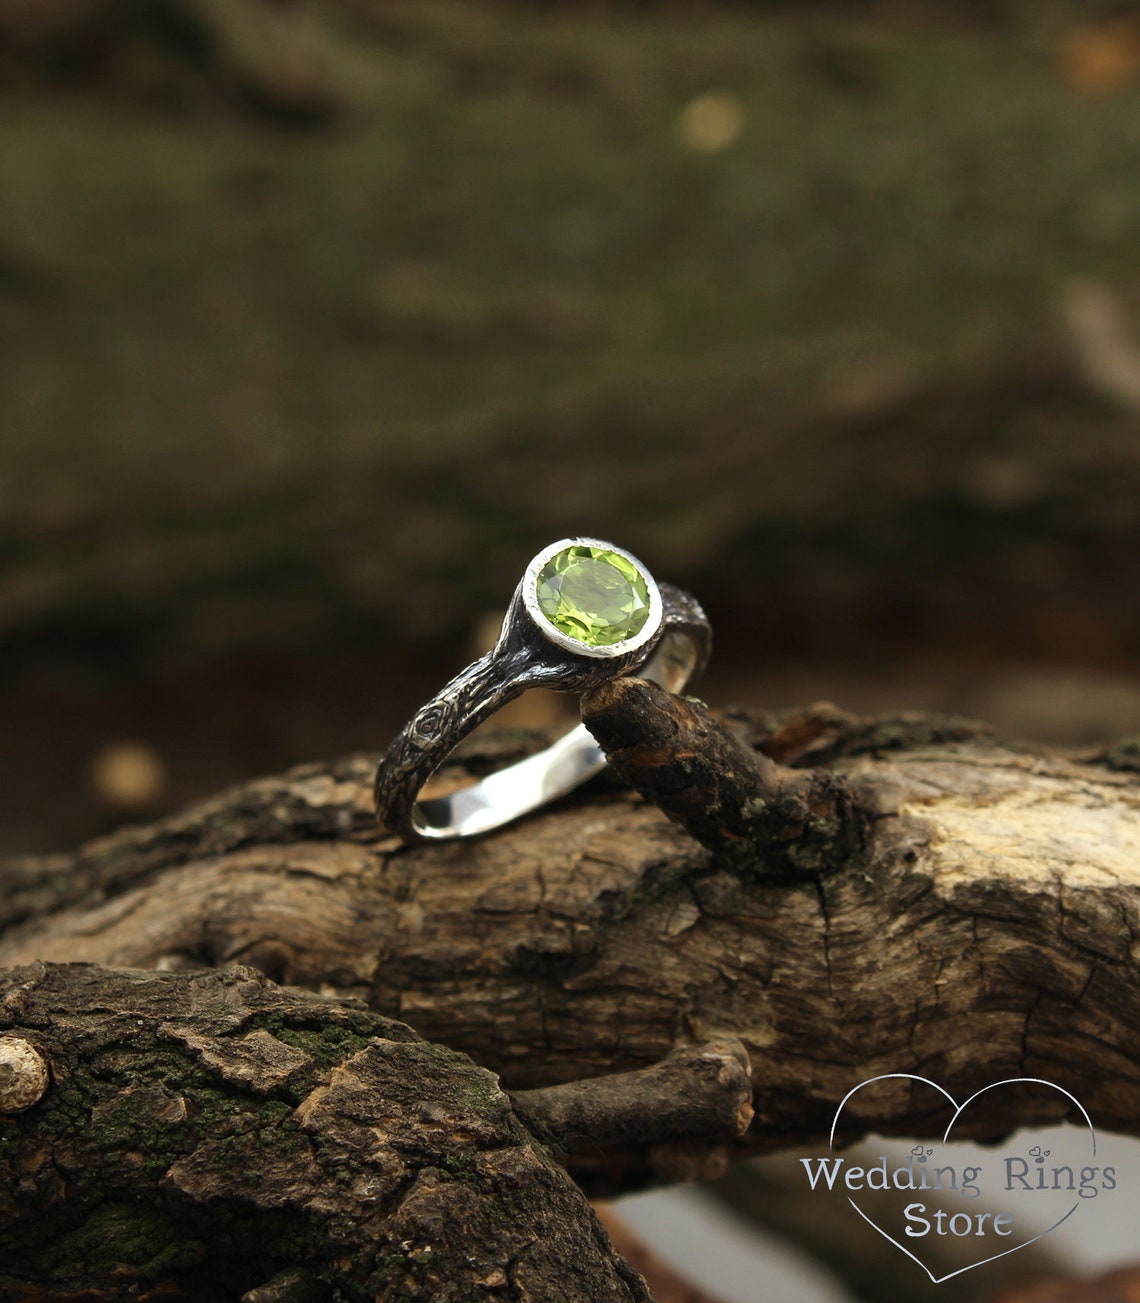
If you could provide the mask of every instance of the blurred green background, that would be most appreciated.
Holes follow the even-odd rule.
[[[383,746],[411,711],[480,649],[532,553],[566,533],[609,537],[703,600],[718,644],[702,695],[774,708],[830,697],[852,710],[921,708],[981,715],[1007,734],[1079,747],[1140,728],[1140,5],[1059,0],[617,4],[400,0],[0,0],[0,853],[64,849],[127,818],[150,817],[262,771]],[[784,1199],[749,1195],[750,1218],[773,1224]],[[966,1275],[958,1299],[984,1292],[985,1278]],[[865,1244],[883,1300],[889,1274]],[[890,1297],[920,1298],[910,1277]],[[550,718],[548,701],[515,719]]]
[[[1052,3],[517,4],[323,0],[0,0],[0,659],[5,727],[0,745],[0,850],[60,849],[129,815],[155,813],[258,771],[384,743],[413,707],[464,662],[537,547],[568,533],[610,537],[705,601],[719,637],[704,695],[778,707],[830,695],[848,708],[930,707],[986,715],[1006,731],[1075,745],[1140,725],[1140,38],[1136,6]],[[139,783],[107,781],[105,749],[135,739]]]

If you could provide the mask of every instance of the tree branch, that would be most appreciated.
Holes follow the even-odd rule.
[[[720,1139],[744,1135],[752,1119],[750,1066],[746,1051],[738,1041],[712,1041],[697,1047],[678,1047],[661,1062],[646,1069],[512,1093],[513,1106],[534,1135],[570,1154],[575,1148],[670,1142],[679,1138]]]
[[[610,680],[584,695],[581,715],[619,775],[717,856],[718,863],[771,878],[786,876],[800,879],[845,865],[862,846],[864,821],[843,776],[819,769],[793,770],[781,766],[717,722],[697,700],[672,695],[653,682],[624,676]]]
[[[374,760],[362,757],[249,784],[170,821],[103,839],[72,856],[21,862],[6,869],[0,963],[42,958],[172,968],[247,962],[282,980],[363,997],[376,1011],[409,1021],[424,1036],[470,1053],[516,1092],[647,1067],[681,1044],[722,1037],[740,1041],[750,1059],[756,1118],[735,1152],[769,1151],[825,1138],[837,1103],[854,1084],[884,1071],[928,1075],[960,1098],[1001,1076],[1036,1075],[1063,1081],[1101,1126],[1137,1134],[1140,1100],[1140,997],[1134,951],[1140,931],[1140,783],[1121,760],[1128,748],[1083,758],[1008,747],[967,722],[919,716],[859,720],[827,707],[778,720],[747,710],[725,718],[734,733],[783,767],[757,764],[771,798],[731,847],[713,833],[702,848],[651,804],[602,784],[494,836],[470,843],[408,848],[375,830],[368,794]],[[932,1134],[942,1123],[905,1090],[862,1093],[843,1133]],[[579,1174],[607,1186],[677,1174],[657,1144],[637,1141],[574,1156]],[[665,726],[652,699],[631,685],[608,742],[617,761],[651,747]],[[515,736],[469,750],[462,764],[475,773],[527,744]],[[996,1136],[1012,1119],[977,1111],[973,1135]],[[1056,1121],[1057,1113],[1029,1100],[1017,1123]],[[440,780],[460,781],[461,765]],[[812,854],[796,862],[804,838]]]

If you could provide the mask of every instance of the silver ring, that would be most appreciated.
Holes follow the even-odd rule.
[[[677,693],[705,666],[711,645],[711,628],[699,604],[685,592],[667,584],[657,584],[642,563],[625,550],[597,539],[574,537],[548,545],[530,562],[512,598],[495,648],[459,674],[421,708],[390,745],[375,774],[376,817],[383,826],[411,842],[475,836],[496,829],[570,791],[606,766],[605,755],[582,724],[544,750],[447,796],[418,801],[422,787],[462,739],[503,706],[533,686],[580,693],[615,676],[635,673]]]

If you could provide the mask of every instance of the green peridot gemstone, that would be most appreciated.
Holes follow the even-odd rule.
[[[649,593],[645,578],[629,560],[609,549],[587,545],[575,545],[563,549],[544,565],[537,578],[536,595],[539,607],[559,632],[590,646],[610,646],[634,637],[644,626],[649,614]]]

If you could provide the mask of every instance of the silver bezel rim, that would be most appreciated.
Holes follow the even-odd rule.
[[[575,654],[594,659],[612,659],[629,655],[651,643],[661,630],[664,616],[662,598],[656,582],[647,567],[629,551],[605,540],[583,536],[562,539],[543,548],[528,564],[521,585],[521,593],[523,605],[535,629],[549,642]],[[608,646],[590,646],[558,630],[539,607],[536,592],[538,576],[544,566],[554,555],[571,546],[591,546],[613,551],[631,563],[645,579],[649,597],[649,613],[642,629],[633,637]]]

